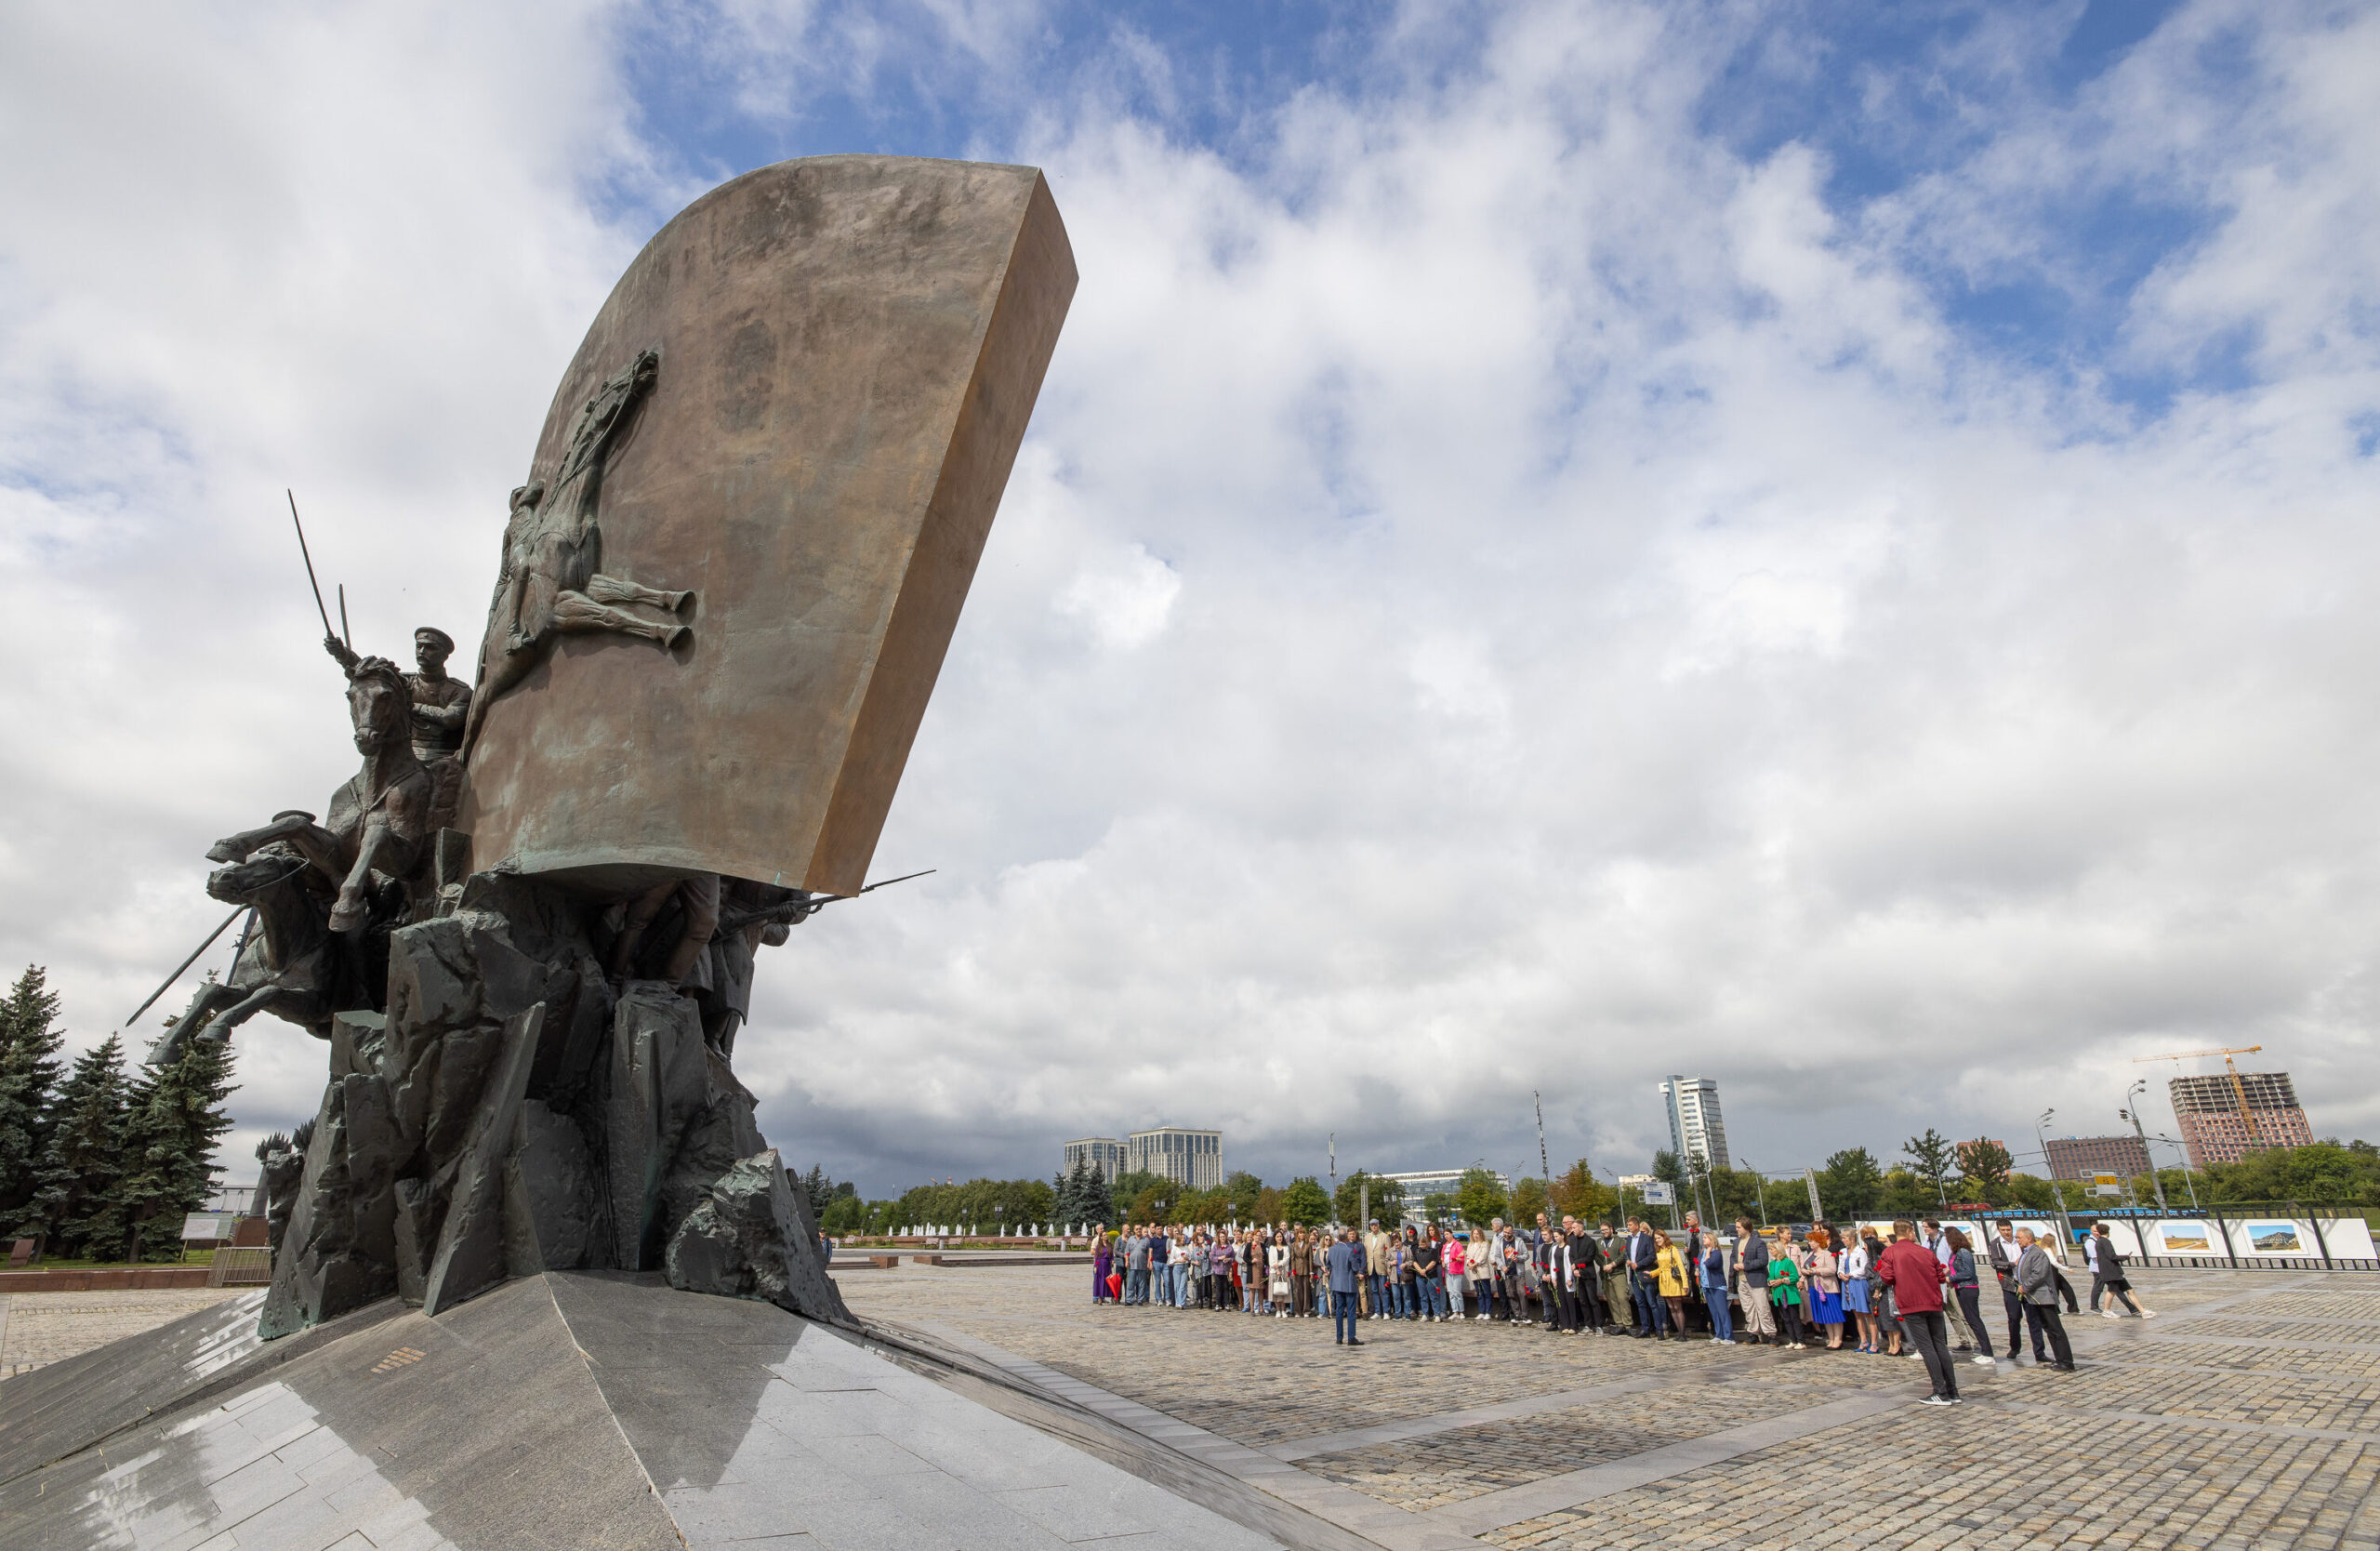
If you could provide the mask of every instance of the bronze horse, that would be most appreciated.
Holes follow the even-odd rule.
[[[393,663],[368,656],[350,669],[348,696],[356,746],[365,758],[361,771],[333,794],[325,822],[300,811],[285,811],[266,826],[221,840],[207,854],[219,867],[209,878],[208,892],[219,900],[254,905],[261,931],[242,954],[230,980],[205,985],[151,1055],[152,1064],[171,1061],[191,1039],[225,1040],[232,1028],[259,1012],[271,1012],[327,1039],[334,1012],[378,1008],[385,997],[386,932],[404,915],[428,854],[428,837],[453,815],[436,812],[434,782],[411,748],[411,691]]]

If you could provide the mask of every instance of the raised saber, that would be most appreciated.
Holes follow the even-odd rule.
[[[191,966],[249,907],[244,905],[237,908],[168,975],[165,981],[120,1027],[127,1029],[188,971]]]
[[[318,581],[311,563],[311,555],[306,543],[300,520],[294,500],[294,492],[285,488],[292,515],[310,581],[325,630],[326,637],[331,634],[331,628],[326,610],[320,593]]]
[[[340,625],[341,641],[352,651],[351,636],[349,632],[349,623],[347,607],[345,603],[343,583],[339,583],[337,589],[337,596],[341,605]]]

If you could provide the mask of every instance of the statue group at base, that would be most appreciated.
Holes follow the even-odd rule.
[[[327,1041],[329,1078],[312,1122],[266,1161],[275,1258],[260,1331],[284,1335],[393,1293],[434,1315],[512,1276],[577,1268],[663,1271],[675,1287],[771,1300],[807,1317],[849,1323],[808,1211],[730,1063],[750,1008],[756,957],[827,900],[856,895],[1062,325],[1076,272],[1048,187],[1032,168],[852,155],[780,164],[717,188],[666,226],[621,279],[562,383],[526,483],[512,497],[475,686],[443,673],[453,640],[430,626],[416,632],[416,675],[336,641],[362,767],[316,816],[294,809],[214,845],[208,893],[254,908],[230,975],[203,988],[151,1059],[270,1012]]]

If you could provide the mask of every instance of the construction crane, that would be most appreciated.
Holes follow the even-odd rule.
[[[2246,1047],[2229,1047],[2135,1058],[2135,1064],[2157,1061],[2224,1057],[2246,1135],[2247,1146],[2252,1149],[2260,1146],[2260,1137],[2236,1064],[2229,1058],[2239,1054],[2254,1054],[2261,1051],[2261,1045]]]

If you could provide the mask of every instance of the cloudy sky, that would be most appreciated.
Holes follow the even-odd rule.
[[[415,622],[476,630],[504,517],[561,370],[615,276],[664,219],[715,182],[781,158],[855,150],[1032,163],[1050,176],[1082,283],[875,868],[936,875],[825,915],[771,955],[739,1060],[773,1140],[879,1195],[936,1176],[1049,1172],[1064,1138],[1165,1121],[1222,1127],[1228,1162],[1274,1178],[1339,1167],[1535,1166],[1530,1092],[1542,1091],[1552,1156],[1630,1171],[1667,1138],[1654,1083],[1672,1071],[1718,1079],[1735,1153],[1777,1172],[1935,1126],[1956,1137],[2112,1131],[2137,1055],[2236,1043],[2294,1073],[2319,1133],[2380,1136],[2380,5],[2116,0],[1863,7],[1812,3],[1107,6],[1048,3],[112,6],[22,3],[0,18],[0,577],[10,609],[0,695],[0,963],[48,965],[77,1046],[102,1039],[218,919],[201,856],[215,836],[325,797],[354,760],[280,497],[297,488],[325,578],[345,581],[361,646],[398,653]],[[234,1175],[258,1133],[312,1111],[323,1047],[264,1018],[241,1034]]]

